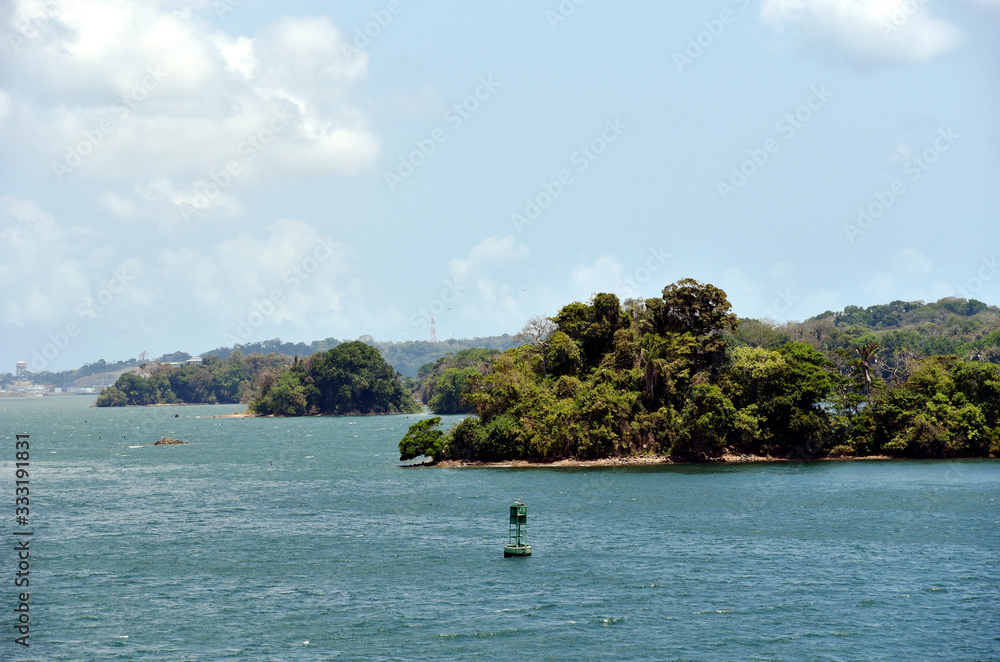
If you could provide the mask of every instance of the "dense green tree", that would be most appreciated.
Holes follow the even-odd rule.
[[[128,396],[116,386],[111,386],[101,392],[97,399],[96,406],[101,407],[125,407],[128,403]]]
[[[494,360],[499,354],[498,350],[482,348],[472,348],[463,350],[440,357],[433,363],[424,364],[418,371],[418,380],[411,384],[411,391],[417,399],[430,407],[433,412],[445,414],[466,413],[472,412],[472,407],[461,400],[469,375],[486,373]]]
[[[261,384],[259,395],[250,402],[248,409],[254,413],[296,416],[305,414],[318,415],[334,415],[388,413],[410,413],[419,411],[420,407],[402,386],[397,372],[387,364],[375,347],[359,341],[354,341],[341,344],[328,351],[312,355],[301,361],[296,358],[285,373]]]
[[[731,311],[731,306],[724,291],[710,284],[702,284],[692,279],[685,279],[664,287],[661,298],[646,300],[646,312],[640,324],[643,330],[664,336],[671,334],[691,334],[697,342],[697,350],[692,357],[692,375],[708,368],[715,372],[722,364],[730,339],[738,328],[738,319]]]
[[[464,369],[452,368],[447,369],[438,379],[435,386],[435,394],[428,403],[429,408],[435,413],[446,414],[472,413],[472,406],[464,402],[463,395],[466,389],[468,379],[474,375],[482,374],[475,368],[469,367]]]
[[[751,333],[742,334],[723,291],[685,279],[664,288],[662,297],[623,305],[612,295],[596,294],[589,303],[570,303],[551,318],[557,327],[544,341],[509,350],[496,357],[487,371],[468,375],[464,397],[476,412],[445,434],[438,447],[444,457],[472,460],[594,458],[658,452],[680,461],[713,461],[728,451],[801,459],[830,455],[888,454],[911,457],[983,456],[1000,450],[1000,366],[982,361],[964,362],[957,357],[919,358],[932,337],[951,340],[973,333],[987,340],[994,310],[904,302],[827,314],[802,325],[789,323],[779,329],[758,322]],[[455,372],[441,388],[454,401]],[[980,358],[987,355],[988,347],[976,350]],[[971,315],[956,315],[948,307]]]
[[[767,349],[777,349],[791,340],[790,335],[772,323],[765,320],[747,319],[738,320],[738,329],[734,336],[735,343],[739,345],[745,345]],[[822,330],[819,335],[822,337]]]
[[[285,359],[276,355],[265,356],[257,355],[243,356],[237,352],[225,361],[212,357],[200,364],[193,363],[176,366],[151,362],[134,371],[122,374],[115,383],[114,390],[106,389],[108,395],[98,398],[98,407],[121,402],[120,393],[124,395],[124,405],[142,405],[187,403],[208,404],[247,402],[252,396],[255,384],[263,372],[285,365]]]
[[[446,454],[446,441],[443,432],[437,428],[441,423],[442,419],[438,416],[417,422],[412,425],[399,443],[400,461],[406,461],[423,456],[431,458],[435,462],[444,458]]]

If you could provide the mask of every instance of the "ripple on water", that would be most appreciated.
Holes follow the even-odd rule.
[[[39,462],[38,588],[46,598],[37,633],[46,660],[468,660],[524,652],[536,659],[608,660],[855,659],[997,659],[1000,572],[997,512],[1000,483],[996,462],[962,463],[962,482],[947,463],[826,463],[822,466],[682,467],[572,471],[547,469],[456,471],[400,470],[395,448],[406,417],[295,420],[212,419],[213,407],[193,408],[174,423],[147,410],[108,412],[55,403],[41,415],[19,409],[18,424],[45,430],[53,455]],[[502,559],[507,507],[517,497],[529,504],[530,559]],[[129,449],[134,428],[170,425],[163,433],[195,442],[182,449]],[[130,438],[107,444],[111,430]]]

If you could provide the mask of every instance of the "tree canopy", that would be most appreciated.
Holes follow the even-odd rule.
[[[612,294],[596,294],[588,303],[571,302],[550,318],[551,326],[536,319],[528,343],[497,355],[488,370],[467,374],[462,398],[476,413],[425,445],[435,460],[448,458],[481,461],[583,459],[646,454],[667,455],[678,461],[713,461],[728,453],[807,459],[827,455],[882,454],[909,457],[981,456],[1000,453],[1000,365],[953,356],[919,359],[903,335],[873,334],[868,326],[841,330],[828,317],[889,323],[897,313],[904,320],[926,308],[922,303],[896,304],[872,311],[850,310],[809,322],[800,332],[755,320],[736,320],[724,290],[686,278],[664,288],[660,297],[622,303]],[[950,320],[963,313],[968,319],[995,314],[982,306],[947,302],[932,309]],[[450,403],[459,377],[452,372],[445,381]],[[411,439],[401,456],[416,452]],[[413,437],[428,440],[422,427]]]
[[[257,394],[247,407],[251,412],[263,415],[281,415],[286,416],[407,413],[420,412],[420,407],[400,383],[400,376],[384,359],[376,348],[358,340],[341,344],[328,351],[312,355],[303,360],[297,358],[282,374],[262,375]]]
[[[252,396],[256,383],[262,374],[272,373],[287,364],[287,359],[273,354],[269,355],[253,354],[245,357],[238,351],[224,361],[213,356],[205,357],[203,363],[175,366],[153,362],[144,364],[135,370],[121,375],[113,386],[103,390],[97,400],[97,407],[169,404],[225,404],[247,402]]]

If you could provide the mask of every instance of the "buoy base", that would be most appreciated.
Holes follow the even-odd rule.
[[[506,545],[504,548],[504,558],[531,556],[531,549],[530,545]]]

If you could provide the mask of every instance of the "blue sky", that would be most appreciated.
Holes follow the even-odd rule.
[[[682,277],[722,286],[740,316],[794,321],[847,306],[958,296],[1000,304],[997,247],[1000,200],[1000,3],[996,0],[724,0],[700,3],[549,1],[496,3],[383,1],[343,2],[12,0],[0,15],[0,371],[23,359],[38,371],[182,350],[191,352],[275,337],[293,341],[373,335],[378,340],[427,339],[432,315],[440,338],[516,333],[527,319],[603,291],[648,298]]]

